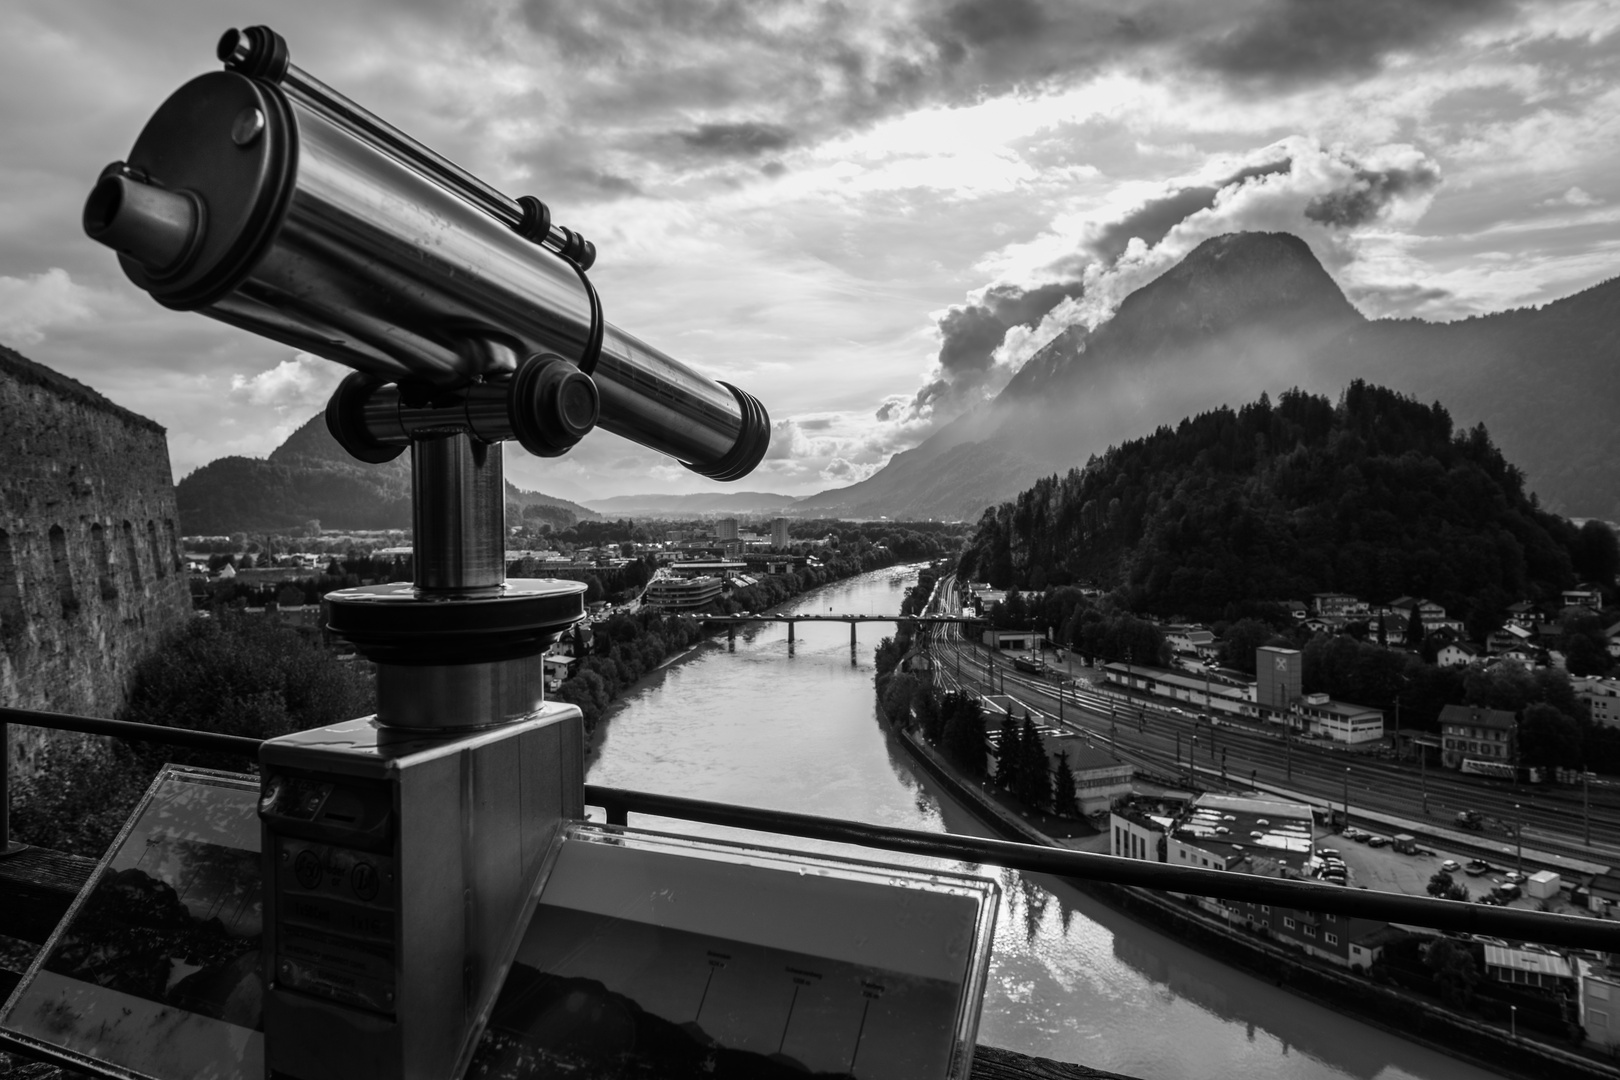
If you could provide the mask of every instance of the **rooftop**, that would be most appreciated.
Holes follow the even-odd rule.
[[[1480,727],[1511,730],[1514,725],[1514,714],[1510,711],[1490,709],[1481,707],[1455,704],[1446,706],[1440,711],[1439,719],[1442,724],[1457,724]]]
[[[1308,855],[1312,849],[1312,814],[1309,805],[1276,800],[1207,794],[1196,799],[1188,815],[1179,822],[1175,830],[1177,838],[1230,859],[1249,856],[1251,849],[1262,849],[1259,853],[1276,859],[1284,855]]]

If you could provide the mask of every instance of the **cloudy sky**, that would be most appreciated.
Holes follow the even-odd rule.
[[[1614,276],[1620,266],[1620,2],[1494,0],[1021,0],[786,2],[771,0],[364,0],[252,4],[221,0],[7,0],[0,37],[0,340],[166,425],[177,477],[223,454],[264,455],[321,406],[343,369],[191,314],[167,312],[125,282],[111,253],[81,235],[81,201],[104,163],[123,157],[154,107],[185,79],[210,68],[220,31],[266,20],[289,39],[293,61],[512,194],[535,193],[599,245],[596,281],[610,320],[708,373],[756,392],[777,427],[770,458],[738,487],[804,494],[860,479],[1005,383],[1017,366],[1066,325],[1095,321],[1206,237],[1240,229],[1285,229],[1302,236],[1365,315],[1445,319],[1552,300]],[[514,452],[508,470],[524,485],[572,497],[705,488],[710,483],[604,432],[564,459],[543,463]]]

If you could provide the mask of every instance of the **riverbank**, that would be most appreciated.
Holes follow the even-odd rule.
[[[700,618],[676,618],[643,611],[606,619],[597,630],[612,641],[605,655],[595,650],[581,662],[581,670],[564,682],[553,698],[579,705],[586,714],[586,747],[585,766],[588,770],[600,752],[606,725],[624,700],[657,677],[667,676],[671,669],[699,656],[720,631],[703,629]],[[838,576],[826,576],[807,585],[799,574],[778,576],[775,591],[797,588],[768,607],[761,606],[760,614],[775,614],[815,593],[870,572],[921,567],[927,563],[904,563],[893,557],[872,556],[842,567],[829,563],[826,570]],[[678,636],[663,632],[662,657],[655,662],[648,662],[644,643],[659,631],[648,629],[653,625],[674,630]],[[623,678],[623,669],[633,664],[630,679]]]
[[[1563,1080],[1567,1078],[1618,1080],[1620,1069],[1555,1045],[1512,1036],[1495,1027],[1385,986],[1380,986],[1234,928],[1184,901],[1150,891],[1082,879],[1064,879],[1071,885],[1127,915],[1171,935],[1206,954],[1314,1002],[1353,1015],[1367,1024],[1482,1068],[1505,1075]],[[1046,846],[1063,846],[1004,806],[954,768],[944,757],[912,732],[889,721],[899,742],[922,768],[988,828],[1006,839]]]

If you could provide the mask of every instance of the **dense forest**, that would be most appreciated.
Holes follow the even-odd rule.
[[[1274,405],[1265,395],[1238,410],[1222,407],[1115,447],[1065,475],[1044,478],[1014,500],[986,511],[958,564],[963,578],[1036,591],[1073,582],[1120,590],[1130,610],[1201,619],[1237,619],[1261,604],[1339,590],[1376,603],[1407,595],[1432,598],[1458,619],[1495,615],[1517,600],[1544,600],[1583,579],[1612,583],[1619,559],[1613,531],[1597,521],[1580,527],[1541,509],[1519,471],[1502,457],[1482,425],[1458,431],[1440,403],[1425,405],[1388,389],[1356,381],[1334,402],[1325,397],[1289,390]]]

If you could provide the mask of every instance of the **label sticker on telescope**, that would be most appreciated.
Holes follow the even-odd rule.
[[[261,938],[263,919],[257,777],[170,766],[164,768],[0,1014],[0,1028],[20,1040],[68,1054],[82,1070],[96,1075],[161,1079],[259,1080],[263,1073]]]
[[[522,1077],[539,1060],[582,1080],[645,1071],[650,1075],[771,1075],[791,1069],[828,1077],[940,1080],[966,1076],[988,957],[998,887],[982,879],[588,826],[573,826],[566,836],[467,1074],[487,1080]]]

